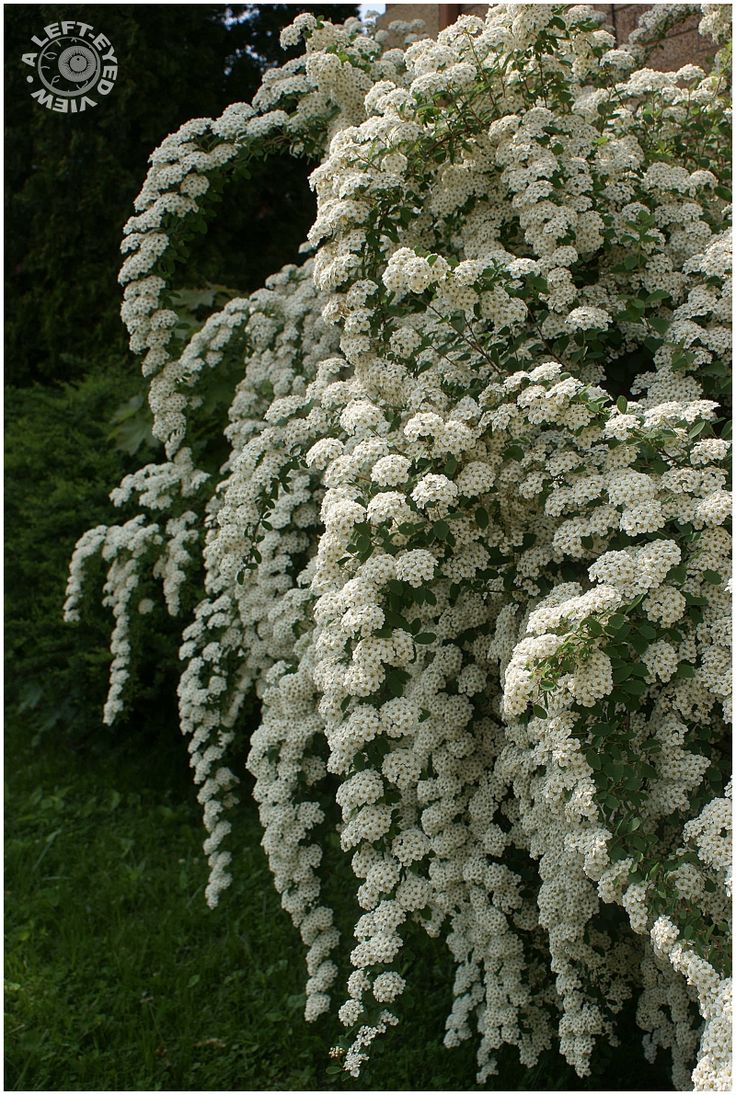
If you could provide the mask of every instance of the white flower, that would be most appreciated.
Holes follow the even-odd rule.
[[[612,317],[605,310],[589,306],[584,306],[572,310],[567,317],[566,324],[567,329],[572,331],[585,330],[604,330],[612,323]]]
[[[418,587],[432,579],[436,566],[436,561],[434,557],[429,551],[422,549],[417,549],[399,554],[396,558],[396,577],[400,580],[405,581],[412,586]]]
[[[392,454],[379,459],[373,467],[371,473],[371,478],[381,487],[397,486],[405,482],[408,477],[411,465],[409,460],[397,454]]]

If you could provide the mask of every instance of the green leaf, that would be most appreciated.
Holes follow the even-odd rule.
[[[489,524],[489,516],[487,512],[483,507],[479,507],[475,513],[475,519],[478,526],[482,529],[486,529]]]
[[[717,572],[712,570],[706,570],[702,572],[702,576],[705,581],[710,584],[717,585],[721,584],[723,580],[721,575]]]
[[[154,449],[160,446],[160,442],[154,436],[151,429],[153,419],[149,408],[142,395],[136,395],[119,407],[112,417],[112,427],[109,436],[117,449],[133,457],[142,448]]]
[[[626,414],[628,407],[628,402],[625,396],[621,395],[616,399],[616,406],[618,410],[621,414]]]
[[[643,654],[648,648],[650,644],[649,640],[644,636],[635,632],[631,632],[627,637],[628,644],[639,654]]]
[[[622,690],[631,695],[640,696],[646,692],[648,687],[645,681],[638,678],[629,678],[621,683]]]
[[[393,669],[386,674],[386,687],[393,697],[397,697],[402,695],[404,690],[405,685],[409,675],[405,671],[398,669]]]
[[[533,714],[538,718],[543,719],[547,719],[547,712],[545,708],[537,704],[533,704],[532,707]]]
[[[436,639],[438,637],[434,634],[426,632],[422,632],[414,637],[414,641],[415,643],[424,645],[433,643]]]
[[[682,563],[672,568],[671,568],[667,575],[668,581],[678,584],[684,582],[687,576],[687,563]]]

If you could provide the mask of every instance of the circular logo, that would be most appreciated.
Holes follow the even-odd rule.
[[[43,85],[56,94],[63,96],[71,96],[80,95],[92,89],[99,77],[102,68],[99,53],[79,39],[66,37],[62,37],[49,43],[40,53],[38,63],[38,74]]]
[[[31,96],[42,106],[61,113],[77,113],[98,105],[99,97],[110,93],[117,77],[118,63],[110,40],[91,25],[79,20],[64,20],[44,26],[42,34],[32,36],[34,51],[23,54],[22,60],[33,72],[26,75],[27,83],[32,85]]]

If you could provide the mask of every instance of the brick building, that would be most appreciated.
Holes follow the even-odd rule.
[[[662,70],[674,70],[687,63],[705,64],[714,51],[713,44],[700,37],[697,32],[699,16],[693,15],[676,27],[663,45],[652,54],[649,62],[650,66]],[[395,19],[410,21],[414,19],[423,19],[428,33],[433,36],[456,20],[460,14],[470,14],[484,17],[489,4],[402,4],[387,4],[385,13],[379,21],[385,24]],[[615,35],[619,44],[625,43],[641,12],[655,5],[649,4],[591,4],[591,6],[605,13],[606,23]]]

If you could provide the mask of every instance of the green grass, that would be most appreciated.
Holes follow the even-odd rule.
[[[376,1045],[373,1059],[358,1081],[330,1072],[328,1050],[339,1032],[334,1019],[308,1026],[302,1017],[304,975],[303,948],[271,885],[254,804],[245,800],[236,819],[237,880],[215,911],[207,910],[203,897],[206,869],[200,847],[202,833],[182,740],[175,734],[116,740],[106,733],[76,749],[61,739],[33,747],[18,726],[7,729],[6,790],[6,1089],[257,1090],[471,1089],[474,1085],[474,1045],[447,1052],[442,1045],[444,1018],[450,1006],[450,966],[444,947],[421,937],[413,945],[401,1025]],[[498,1089],[671,1089],[666,1071],[645,1066],[632,1028],[629,1044],[616,1054],[603,1047],[592,1077],[581,1083],[554,1053],[532,1071],[521,1070],[511,1054],[503,1059]],[[344,895],[339,912],[348,932],[352,901]]]

